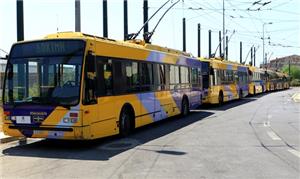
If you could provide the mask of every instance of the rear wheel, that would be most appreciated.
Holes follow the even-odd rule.
[[[122,137],[125,137],[129,135],[131,131],[131,118],[130,111],[128,109],[124,108],[121,113],[120,115],[119,124],[119,132]]]
[[[184,97],[182,102],[181,115],[183,116],[187,116],[189,113],[190,112],[189,103],[186,97]]]

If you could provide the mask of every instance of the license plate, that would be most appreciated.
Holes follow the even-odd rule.
[[[16,123],[19,124],[30,124],[31,122],[31,117],[29,116],[16,116]]]

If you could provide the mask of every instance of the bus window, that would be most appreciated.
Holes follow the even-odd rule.
[[[112,80],[113,82],[112,75],[112,64],[111,60],[101,59],[97,59],[97,96],[101,96],[112,95],[113,87]]]
[[[95,104],[97,103],[96,96],[96,81],[95,60],[95,56],[91,55],[93,54],[88,54],[87,58],[86,56],[85,77],[85,93],[83,103],[86,104]]]
[[[140,66],[140,72],[141,89],[143,91],[148,91],[152,90],[153,83],[153,79],[152,64],[148,63],[141,63]]]

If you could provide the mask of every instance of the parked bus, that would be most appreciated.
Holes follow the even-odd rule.
[[[41,40],[20,42],[13,45],[8,58],[3,92],[4,124],[3,129],[5,134],[18,137],[69,139],[94,139],[119,134],[126,136],[135,128],[179,114],[187,115],[190,109],[198,107],[201,103],[202,93],[201,62],[186,53],[179,51],[148,44],[141,40],[123,41],[117,41],[80,33],[66,32],[49,35]]]
[[[215,58],[207,59],[202,59],[201,57],[200,61],[202,61],[203,65],[207,69],[201,69],[208,72],[208,77],[202,79],[208,79],[208,88],[204,88],[203,90],[205,95],[203,95],[203,102],[213,104],[221,104],[224,102],[244,97],[248,95],[248,79],[249,77],[248,72],[248,68],[247,66],[236,63]],[[205,84],[204,80],[202,84]]]
[[[266,83],[265,72],[264,70],[253,66],[249,66],[249,94],[252,95],[258,94],[262,93],[266,91]]]
[[[275,71],[271,70],[267,70],[266,72],[267,76],[266,88],[268,92],[274,91],[276,90],[277,82],[278,78],[279,78],[277,73]]]

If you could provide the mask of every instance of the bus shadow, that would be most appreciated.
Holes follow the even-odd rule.
[[[126,138],[122,138],[115,136],[89,141],[76,141],[54,140],[43,140],[29,144],[21,145],[9,148],[3,150],[3,154],[9,156],[20,156],[29,157],[48,158],[63,159],[86,160],[107,160],[119,154],[169,134],[194,123],[202,120],[215,113],[200,111],[202,110],[196,110],[186,117],[173,117],[136,129],[133,134]],[[140,149],[146,151],[169,155],[184,155],[186,152],[178,151]]]
[[[202,106],[203,109],[210,110],[225,111],[232,108],[237,107],[241,105],[246,104],[248,103],[256,100],[256,98],[244,98],[240,100],[235,100],[227,102],[223,103],[225,104],[219,105],[207,104]]]
[[[215,104],[205,104],[200,107],[205,110],[210,110],[225,111],[232,108],[237,107],[241,105],[248,104],[246,103],[252,102],[260,98],[269,94],[270,93],[262,93],[260,94],[248,96],[244,98],[237,100],[233,100],[225,103],[221,105]]]

